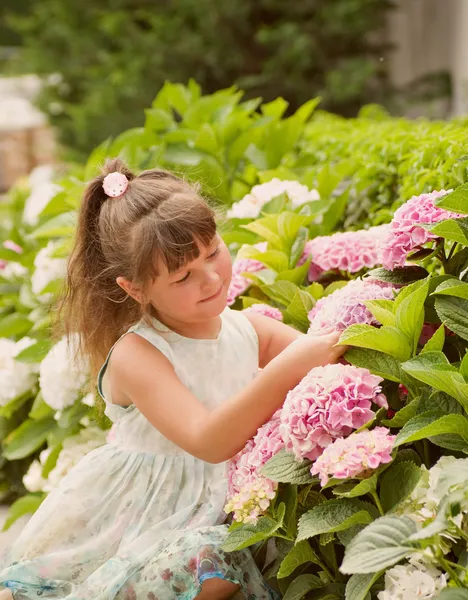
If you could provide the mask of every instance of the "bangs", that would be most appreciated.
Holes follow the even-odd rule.
[[[136,253],[139,257],[135,266],[137,270],[137,277],[142,281],[155,278],[159,275],[158,266],[161,260],[170,274],[177,271],[200,256],[200,246],[208,247],[212,242],[216,234],[216,224],[214,212],[204,201],[197,197],[189,199],[184,195],[182,205],[173,197],[170,202],[163,202],[155,215],[150,215],[140,223],[139,231],[135,232],[134,241]]]

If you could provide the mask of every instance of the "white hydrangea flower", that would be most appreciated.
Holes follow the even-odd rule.
[[[64,441],[63,448],[60,453],[55,468],[50,472],[46,483],[44,487],[44,491],[49,492],[56,488],[70,471],[88,453],[106,443],[106,432],[94,426],[82,430],[78,435],[69,438]]]
[[[25,337],[16,342],[6,338],[0,338],[0,406],[4,406],[17,397],[25,393],[33,387],[37,380],[38,365],[16,361],[15,358],[19,353],[36,342],[32,338]]]
[[[6,280],[10,281],[23,278],[27,275],[28,271],[26,267],[17,262],[9,261],[4,268],[0,270],[0,275]]]
[[[58,247],[59,243],[55,241],[50,241],[47,245],[39,251],[35,258],[34,264],[35,270],[31,278],[32,290],[39,300],[46,303],[51,300],[51,294],[41,294],[45,287],[54,280],[60,279],[65,277],[66,273],[67,260],[64,258],[58,258],[51,256]]]
[[[294,209],[307,202],[320,199],[320,195],[316,189],[310,190],[305,185],[301,184],[297,181],[287,180],[281,180],[275,178],[266,183],[254,186],[249,194],[233,205],[228,212],[228,218],[255,218],[259,216],[263,206],[274,198],[284,193],[286,193],[292,202]]]
[[[432,565],[413,559],[409,563],[396,566],[385,572],[385,587],[384,591],[378,593],[378,600],[411,600],[420,599],[429,600],[435,597],[443,588],[447,586],[447,576]]]
[[[76,336],[69,338],[65,336],[56,344],[51,349],[40,365],[40,372],[39,381],[44,400],[50,407],[56,410],[62,410],[74,404],[78,398],[80,391],[86,383],[89,375],[89,366],[83,361],[79,360],[75,360],[73,349],[78,340]]]
[[[50,201],[63,188],[52,182],[54,171],[52,165],[44,165],[38,167],[33,170],[29,178],[29,183],[31,190],[30,194],[26,201],[23,214],[23,222],[28,225],[33,226],[37,225],[41,213]]]
[[[38,460],[34,460],[31,464],[27,472],[23,477],[23,483],[25,487],[28,491],[32,493],[37,492],[42,492],[47,482],[47,480],[42,477],[43,464]]]
[[[466,460],[464,459],[458,459],[452,456],[443,456],[439,460],[429,471],[423,465],[421,468],[422,473],[420,481],[409,497],[398,509],[398,514],[407,516],[420,525],[436,516],[442,497],[437,491],[437,487],[441,473],[451,467],[459,460]]]

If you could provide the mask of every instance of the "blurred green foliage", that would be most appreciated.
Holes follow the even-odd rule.
[[[105,138],[142,123],[141,115],[166,80],[186,82],[193,77],[206,93],[236,84],[247,91],[247,97],[261,96],[267,102],[282,95],[293,110],[313,96],[322,95],[324,108],[346,115],[354,115],[364,102],[384,100],[387,90],[384,58],[387,47],[381,36],[370,34],[380,30],[392,5],[390,0],[311,0],[287,3],[281,0],[164,0],[83,0],[78,3],[65,0],[42,0],[33,4],[27,15],[12,14],[9,22],[12,29],[21,35],[23,46],[11,66],[13,70],[52,76],[39,101],[41,106],[58,129],[65,144],[83,155]]]

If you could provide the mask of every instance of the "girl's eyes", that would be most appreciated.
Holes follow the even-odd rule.
[[[189,277],[191,274],[190,270],[183,278],[175,282],[177,284],[181,284],[185,282],[189,279]],[[214,252],[210,255],[209,254],[208,259],[210,259],[214,258],[219,254],[220,250],[220,246],[218,246]]]

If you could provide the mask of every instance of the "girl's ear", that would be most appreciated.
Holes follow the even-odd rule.
[[[116,278],[116,283],[131,297],[139,303],[142,304],[144,303],[144,295],[140,288],[134,284],[123,277],[120,276]]]

